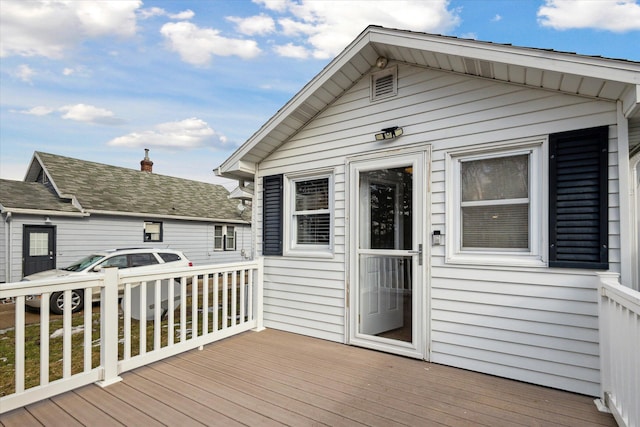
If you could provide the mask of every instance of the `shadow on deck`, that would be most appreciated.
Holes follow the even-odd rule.
[[[597,412],[593,398],[519,382],[339,344],[275,330],[248,332],[207,346],[201,351],[195,350],[122,374],[123,381],[104,388],[91,385],[18,409],[0,416],[2,426],[99,425],[166,425],[177,426],[200,425],[293,425],[297,426],[320,425],[422,426],[443,425],[478,425],[497,426],[529,425],[616,426],[613,416]]]

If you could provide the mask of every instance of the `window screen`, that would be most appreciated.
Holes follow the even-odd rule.
[[[460,173],[461,187],[462,249],[488,249],[529,250],[529,154],[511,156],[467,161],[461,162]]]

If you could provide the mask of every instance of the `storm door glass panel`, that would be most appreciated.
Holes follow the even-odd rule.
[[[413,182],[412,167],[406,167],[361,172],[359,188],[360,194],[359,279],[359,333],[406,342],[412,342],[412,277],[412,256],[406,253],[412,249]]]
[[[462,249],[491,249],[525,251],[529,249],[529,154],[461,162],[461,205]]]

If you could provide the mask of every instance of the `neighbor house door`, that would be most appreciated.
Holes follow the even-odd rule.
[[[383,153],[351,161],[349,165],[350,175],[350,216],[351,240],[349,301],[350,328],[349,341],[353,344],[413,357],[426,358],[426,304],[425,235],[427,184],[426,179],[428,151],[392,155]]]
[[[56,268],[55,226],[47,226],[25,225],[23,231],[23,276],[25,276],[42,271]]]

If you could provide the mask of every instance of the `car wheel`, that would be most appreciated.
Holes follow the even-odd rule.
[[[64,302],[64,292],[55,292],[51,295],[50,302],[50,311],[55,314],[63,314]],[[84,304],[83,303],[84,298],[82,290],[71,290],[71,303],[72,313],[82,310]]]

